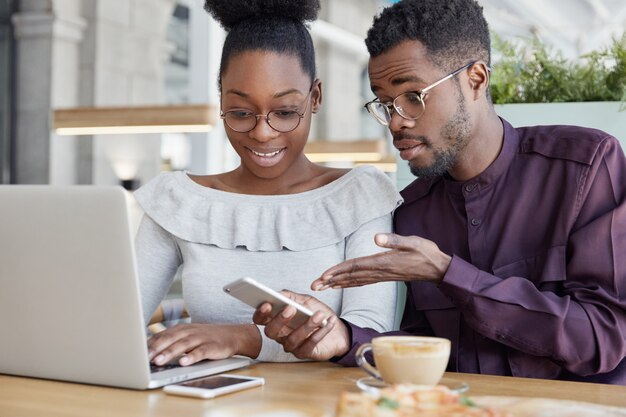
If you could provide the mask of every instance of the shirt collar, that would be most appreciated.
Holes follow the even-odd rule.
[[[471,191],[477,187],[484,188],[494,183],[502,174],[506,172],[510,164],[514,157],[518,152],[519,144],[519,139],[518,132],[504,119],[500,118],[503,125],[504,135],[502,148],[496,159],[481,173],[477,176],[467,181],[456,181],[446,173],[444,177],[446,189],[455,194],[462,194],[465,192]]]

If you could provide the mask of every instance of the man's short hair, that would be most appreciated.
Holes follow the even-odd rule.
[[[481,60],[490,65],[490,38],[488,25],[484,17],[482,7],[474,0],[402,0],[397,3],[384,9],[374,20],[365,42],[371,57],[375,57],[387,51],[402,42],[408,40],[416,40],[423,44],[428,52],[428,57],[434,64],[447,71],[451,71],[474,60]]]

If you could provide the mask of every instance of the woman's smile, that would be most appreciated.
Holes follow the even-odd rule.
[[[245,149],[249,151],[250,159],[252,162],[262,167],[271,167],[277,164],[282,160],[286,153],[284,152],[287,148],[286,147],[275,149],[277,148],[265,149],[258,148],[254,149],[246,146]]]

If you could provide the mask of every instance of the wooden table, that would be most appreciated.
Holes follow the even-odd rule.
[[[263,388],[255,388],[211,400],[204,400],[165,395],[162,390],[138,391],[8,376],[0,375],[0,417],[45,416],[113,416],[117,417],[134,416],[206,416],[217,408],[245,404],[262,404],[275,403],[306,404],[326,412],[328,416],[333,416],[340,391],[357,391],[355,381],[366,374],[358,368],[345,368],[329,363],[311,363],[269,364],[258,364],[233,372],[237,374],[261,376],[267,380]],[[467,382],[470,386],[468,396],[497,395],[566,399],[626,407],[626,387],[606,385],[466,374],[447,373],[445,377]]]

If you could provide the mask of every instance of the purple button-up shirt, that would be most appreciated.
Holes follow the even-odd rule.
[[[433,241],[453,258],[440,285],[414,281],[408,283],[407,302],[401,328],[403,332],[441,336],[452,340],[452,350],[448,370],[464,372],[626,384],[626,210],[626,158],[616,139],[601,131],[569,126],[544,126],[516,128],[504,122],[504,144],[499,156],[482,174],[466,182],[457,182],[448,177],[415,181],[402,192],[405,202],[395,213],[395,231],[401,235],[417,235]],[[352,366],[355,348],[378,334],[374,331],[350,325],[354,348],[338,362]]]

